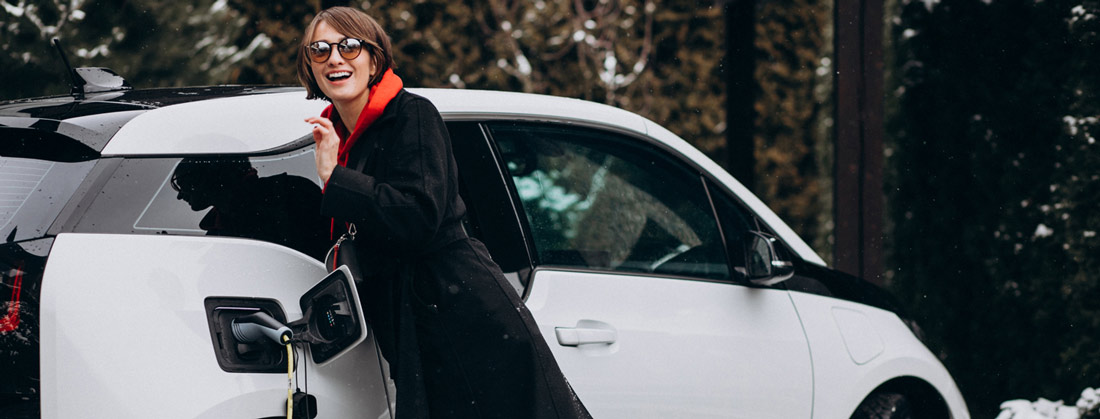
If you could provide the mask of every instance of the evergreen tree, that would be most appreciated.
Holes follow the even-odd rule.
[[[1095,87],[1095,73],[1081,70],[1095,55],[1082,52],[1095,47],[1095,34],[1071,33],[1067,20],[1077,2],[1047,1],[1042,2],[961,0],[937,2],[905,1],[895,28],[897,112],[888,130],[890,145],[888,200],[894,231],[890,259],[894,267],[892,282],[929,333],[931,344],[952,371],[974,412],[996,412],[999,402],[1013,398],[1072,398],[1094,378],[1078,376],[1091,361],[1068,362],[1067,348],[1079,347],[1085,355],[1095,348],[1080,344],[1098,333],[1097,323],[1072,303],[1090,304],[1094,299],[1080,299],[1070,280],[1079,277],[1081,291],[1095,290],[1096,269],[1087,267],[1095,241],[1085,240],[1097,195],[1088,196],[1088,164],[1095,164],[1095,149],[1081,149],[1081,132],[1071,141],[1064,116],[1095,112],[1095,96],[1066,94],[1065,81],[1080,79],[1073,88]],[[1070,141],[1078,155],[1069,161]]]
[[[272,41],[262,34],[245,38],[240,29],[247,20],[227,7],[224,1],[204,0],[189,2],[154,0],[137,3],[118,0],[99,0],[66,2],[58,0],[34,2],[22,0],[0,10],[6,30],[0,32],[0,44],[5,52],[0,56],[0,75],[5,79],[0,96],[6,99],[68,92],[69,79],[61,59],[50,43],[52,37],[60,38],[73,66],[104,67],[111,68],[137,87],[157,87],[227,83],[233,78],[238,64],[270,46]]]
[[[1062,94],[1067,100],[1063,118],[1064,133],[1054,147],[1057,156],[1051,201],[1047,205],[1051,210],[1044,213],[1046,221],[1051,227],[1049,251],[1064,253],[1066,275],[1058,290],[1066,302],[1066,333],[1058,345],[1060,360],[1065,367],[1058,369],[1055,379],[1070,385],[1083,386],[1100,376],[1100,236],[1100,211],[1100,144],[1096,143],[1100,134],[1100,17],[1100,1],[1090,1],[1070,6],[1063,18],[1069,29],[1068,46],[1073,57],[1065,64],[1068,76]]]
[[[756,184],[749,186],[802,237],[811,242],[824,259],[831,260],[831,202],[832,154],[830,122],[832,84],[830,60],[826,59],[831,50],[831,2],[814,0],[763,1],[756,26],[759,57],[754,79],[760,86],[760,95],[756,101]]]
[[[634,111],[667,127],[712,156],[721,156],[725,145],[725,93],[722,64],[724,40],[720,5],[682,0],[533,0],[446,0],[306,1],[211,0],[126,2],[118,0],[21,2],[2,9],[6,31],[0,31],[0,75],[5,78],[0,97],[15,98],[68,92],[68,78],[48,39],[58,35],[64,42],[74,66],[110,67],[138,88],[235,83],[296,85],[295,68],[301,33],[317,11],[338,4],[362,8],[380,21],[393,40],[398,71],[409,86],[472,88],[542,93],[603,102]],[[804,237],[814,237],[825,223],[814,219],[823,212],[814,178],[819,154],[811,150],[826,137],[809,132],[824,112],[811,98],[827,79],[815,81],[814,70],[819,66],[827,11],[815,0],[801,0],[761,6],[758,28],[761,63],[756,71],[766,86],[759,100],[757,148],[765,175],[756,187]]]

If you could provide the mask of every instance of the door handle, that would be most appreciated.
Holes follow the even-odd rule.
[[[576,327],[555,327],[555,333],[559,344],[563,346],[576,346],[584,344],[611,344],[616,342],[617,338],[617,331],[608,324],[601,322],[589,320],[580,320]]]

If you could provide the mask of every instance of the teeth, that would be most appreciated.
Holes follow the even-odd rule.
[[[330,80],[334,80],[346,78],[351,76],[351,73],[346,71],[341,71],[343,72],[337,72],[329,74],[326,77]]]

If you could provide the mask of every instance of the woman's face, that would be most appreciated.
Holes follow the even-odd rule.
[[[325,62],[320,63],[310,60],[311,69],[319,87],[324,94],[335,103],[342,105],[365,105],[369,93],[368,84],[372,74],[370,55],[365,45],[360,54],[352,60],[347,60],[337,51],[336,44],[349,37],[338,32],[325,22],[321,21],[316,25],[311,38],[313,42],[321,41],[331,43],[332,48],[328,58]]]

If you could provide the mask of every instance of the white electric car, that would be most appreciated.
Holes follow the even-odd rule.
[[[570,383],[595,418],[806,418],[891,417],[968,418],[967,408],[949,373],[919,339],[884,291],[832,269],[764,204],[701,152],[654,122],[617,108],[573,99],[526,94],[448,89],[409,89],[433,101],[447,122],[459,166],[469,233],[483,241],[525,301]],[[320,194],[306,116],[318,115],[326,102],[306,100],[303,89],[280,87],[217,87],[138,90],[90,85],[74,95],[0,102],[0,393],[0,416],[18,418],[285,418],[288,385],[286,349],[271,342],[236,342],[223,317],[234,310],[262,311],[285,323],[304,317],[300,298],[328,273],[320,259],[330,244],[326,220],[315,219]],[[369,333],[366,340],[322,364],[300,352],[293,386],[314,396],[319,417],[388,418],[392,393]]]

